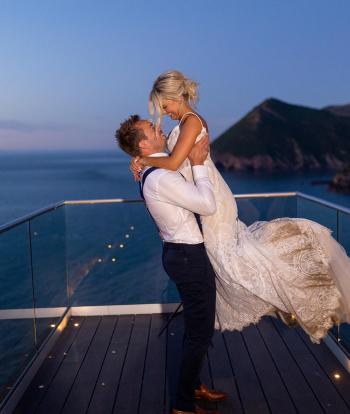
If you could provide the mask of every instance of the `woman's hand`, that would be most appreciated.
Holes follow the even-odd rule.
[[[140,157],[136,156],[138,157],[133,157],[130,162],[129,168],[132,173],[136,182],[141,180],[140,174],[144,168],[145,167],[142,161],[142,157]]]
[[[203,165],[209,153],[209,138],[208,134],[206,134],[194,145],[191,151],[188,156],[188,158],[192,166],[199,165]]]

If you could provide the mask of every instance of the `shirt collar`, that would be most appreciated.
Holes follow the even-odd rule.
[[[159,153],[155,153],[147,155],[147,157],[158,157],[169,156],[169,154],[165,152],[161,152]],[[147,169],[152,168],[148,166],[142,171],[141,177],[143,174]]]

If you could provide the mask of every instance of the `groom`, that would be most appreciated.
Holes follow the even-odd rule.
[[[202,234],[194,213],[205,215],[215,214],[216,208],[215,200],[207,168],[204,163],[209,151],[208,136],[194,146],[189,156],[193,171],[194,183],[186,182],[180,173],[166,170],[147,167],[143,172],[140,187],[141,196],[145,199],[146,205],[156,224],[163,242],[163,265],[170,278],[175,282],[183,304],[185,330],[181,366],[173,414],[190,414],[207,412],[195,406],[194,399],[203,399],[211,401],[220,401],[226,399],[226,394],[209,389],[199,382],[199,373],[214,331],[216,291],[215,284],[215,275],[204,246]],[[138,115],[133,115],[121,124],[116,133],[116,138],[121,149],[132,156],[165,156],[166,142],[159,128],[155,128],[150,121],[140,119]]]

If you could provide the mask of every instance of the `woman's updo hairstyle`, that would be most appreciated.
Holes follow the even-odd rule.
[[[168,71],[161,74],[154,82],[149,98],[149,111],[151,115],[158,114],[157,123],[159,123],[162,117],[163,110],[162,109],[162,99],[177,100],[182,100],[191,105],[195,105],[198,100],[198,84],[194,81],[186,77],[181,72],[173,70],[175,71]]]

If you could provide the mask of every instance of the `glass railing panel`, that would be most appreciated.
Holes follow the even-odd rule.
[[[297,200],[297,211],[298,217],[307,219],[315,221],[332,230],[333,237],[337,239],[338,236],[337,231],[337,210],[333,208],[326,205],[321,204],[318,202],[306,199],[298,195]]]
[[[340,211],[338,214],[338,237],[339,241],[346,251],[348,256],[350,256],[350,214],[343,212]]]
[[[0,401],[6,396],[35,351],[35,341],[33,297],[29,229],[27,222],[0,233],[0,287],[1,291],[0,300]]]
[[[350,256],[350,214],[344,212],[338,211],[338,235],[339,243],[343,246],[346,251],[348,256]],[[337,328],[332,329],[332,333],[335,338],[347,353],[350,357],[350,324],[342,324]]]
[[[339,344],[348,356],[350,359],[350,325],[344,323],[339,326],[340,327],[335,327],[333,328],[331,333],[334,338]]]
[[[34,290],[35,314],[37,337],[37,346],[40,346],[42,342],[55,327],[68,307],[67,284],[65,237],[65,210],[63,206],[53,210],[51,210],[30,220],[30,224],[32,255]]]
[[[113,204],[97,204],[67,205],[66,210],[67,264],[70,296],[72,306],[114,305],[152,303],[170,303],[179,301],[176,289],[165,273],[161,262],[162,246],[157,230],[143,203],[115,203]]]
[[[238,214],[239,218],[246,224],[249,225],[256,221],[264,221],[282,217],[296,217],[297,213],[297,201],[295,196],[288,196],[284,197],[263,197],[237,198]]]

